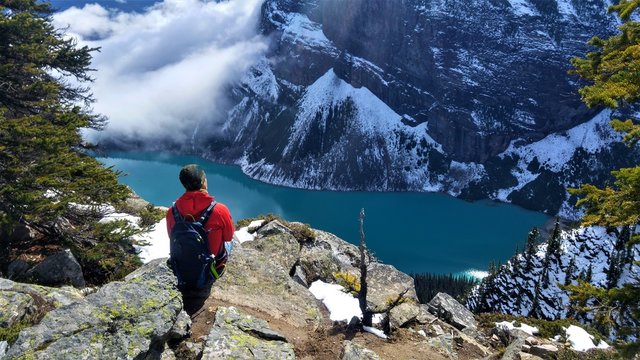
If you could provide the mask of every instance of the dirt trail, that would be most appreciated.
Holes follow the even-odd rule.
[[[445,360],[449,358],[426,346],[427,339],[421,335],[402,329],[396,333],[391,340],[382,339],[372,334],[349,329],[346,324],[331,321],[324,305],[319,304],[324,319],[319,328],[315,330],[311,327],[301,328],[295,327],[279,319],[274,318],[267,314],[248,307],[233,305],[244,313],[260,318],[268,322],[271,328],[286,337],[294,347],[297,359],[310,360],[331,360],[340,359],[343,340],[350,340],[375,352],[383,359],[400,359],[404,360],[413,359]],[[218,307],[231,305],[212,298],[207,298],[201,308],[192,313],[192,333],[191,340],[201,342],[206,338],[214,321],[216,312]],[[466,359],[477,358],[477,354],[469,348],[467,352],[464,348],[458,350],[459,359]],[[185,303],[185,308],[190,304]]]

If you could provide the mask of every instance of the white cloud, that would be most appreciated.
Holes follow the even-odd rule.
[[[166,0],[149,8],[143,13],[128,13],[104,8],[97,4],[86,5],[81,9],[73,7],[53,16],[56,27],[67,28],[68,35],[76,37],[80,45],[102,48],[94,56],[92,67],[98,70],[95,74],[96,80],[91,86],[97,101],[94,105],[96,111],[109,117],[107,129],[98,135],[119,138],[131,137],[140,140],[151,139],[170,134],[175,140],[186,141],[200,122],[206,121],[201,130],[215,131],[215,116],[222,100],[224,86],[237,79],[266,49],[266,41],[257,31],[260,6],[264,0],[234,0],[217,3],[194,0]],[[90,133],[91,140],[96,140],[96,134]]]

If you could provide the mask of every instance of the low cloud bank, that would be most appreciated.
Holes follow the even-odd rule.
[[[96,69],[95,80],[91,87],[97,101],[94,105],[95,112],[108,116],[110,122],[102,133],[87,132],[86,137],[93,142],[103,139],[134,139],[141,142],[170,138],[179,143],[189,143],[195,129],[200,128],[200,132],[214,132],[220,127],[217,122],[220,118],[219,109],[224,99],[224,86],[238,79],[267,48],[266,40],[257,33],[260,8],[263,0],[235,0],[218,2],[193,0],[166,0],[153,6],[140,13],[127,13],[92,4],[79,8],[73,7],[54,15],[54,24],[59,28],[65,28],[68,35],[77,38],[79,45],[102,48],[94,56],[92,67]]]

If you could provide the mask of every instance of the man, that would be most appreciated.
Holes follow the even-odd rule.
[[[169,209],[166,216],[167,228],[170,239],[173,229],[176,224],[176,215],[173,210],[178,209],[177,220],[183,219],[187,222],[194,222],[199,220],[201,216],[206,215],[205,211],[213,204],[214,198],[208,194],[208,185],[205,173],[198,165],[192,164],[183,167],[180,172],[179,178],[186,191],[182,196],[176,200],[175,205]],[[216,258],[216,262],[210,267],[211,281],[216,279],[223,273],[227,255],[231,249],[231,243],[234,232],[234,225],[228,208],[223,204],[216,202],[207,219],[202,224],[206,234],[209,254]],[[178,255],[171,253],[172,258]],[[194,257],[193,262],[198,262]],[[192,259],[186,259],[187,263]],[[177,274],[179,279],[181,275]]]

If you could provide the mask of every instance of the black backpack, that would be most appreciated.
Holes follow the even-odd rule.
[[[174,203],[172,211],[175,222],[170,235],[170,264],[178,280],[178,286],[179,290],[200,289],[210,286],[215,280],[221,276],[224,269],[224,262],[227,256],[223,243],[217,257],[211,256],[211,252],[208,247],[208,231],[204,228],[217,202],[213,201],[202,213],[199,219],[195,221],[189,221],[182,217]]]

